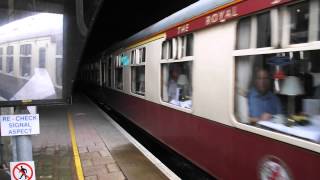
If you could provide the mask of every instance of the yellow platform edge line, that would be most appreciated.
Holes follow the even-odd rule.
[[[81,162],[77,145],[76,140],[75,131],[73,123],[73,119],[71,114],[69,111],[67,114],[68,119],[68,123],[70,132],[72,146],[73,152],[74,161],[77,175],[78,179],[79,180],[84,180],[83,170],[82,169]]]

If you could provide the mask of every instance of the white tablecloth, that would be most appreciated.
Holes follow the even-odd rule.
[[[271,121],[260,121],[256,123],[264,127],[265,127],[288,134],[303,138],[314,141],[320,143],[320,127],[315,125],[311,123],[307,125],[303,126],[295,125],[297,126],[291,126],[289,127],[282,124],[275,123]]]

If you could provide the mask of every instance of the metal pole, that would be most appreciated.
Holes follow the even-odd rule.
[[[9,180],[10,178],[10,174],[9,170],[10,171],[6,166],[8,164],[5,164],[3,154],[3,149],[2,136],[0,136],[1,146],[1,151],[0,153],[1,159],[0,163],[1,162],[2,169],[0,169],[0,179],[3,180]],[[11,114],[9,113],[13,114],[13,108],[0,108],[0,112],[1,116],[3,114]]]
[[[12,159],[13,161],[17,161],[16,146],[16,139],[13,137],[11,137],[11,141],[10,143],[12,154]],[[2,107],[1,110],[1,114],[4,115],[13,115],[14,113],[14,108],[12,107]]]
[[[32,153],[32,143],[31,136],[29,135],[26,135],[22,136],[17,136],[16,138],[17,156],[17,160],[20,161],[31,161],[33,160]]]
[[[3,163],[3,158],[4,160],[3,155],[3,149],[2,136],[0,136],[0,161],[1,165],[0,163],[0,169],[2,167]],[[2,108],[0,108],[0,116],[2,113]]]
[[[15,137],[16,141],[16,145],[17,161],[31,161],[33,160],[32,153],[32,144],[31,135],[23,135],[21,136],[17,136]],[[17,106],[15,112],[15,114],[29,114],[29,112],[26,106]]]
[[[15,136],[11,136],[11,144],[12,156],[12,160],[13,162],[17,161],[17,157],[16,144],[16,137]]]

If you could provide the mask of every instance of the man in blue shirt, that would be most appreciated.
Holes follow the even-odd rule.
[[[258,69],[255,73],[254,79],[254,83],[255,87],[251,89],[248,95],[249,114],[251,123],[254,123],[260,120],[270,120],[274,114],[281,114],[282,110],[281,109],[281,105],[280,101],[277,96],[273,94],[270,90],[270,79],[268,71],[264,69]]]

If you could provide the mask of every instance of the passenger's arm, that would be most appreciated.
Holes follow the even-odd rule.
[[[272,119],[272,114],[268,113],[264,113],[259,117],[250,117],[249,120],[250,124],[254,125],[259,121],[264,120],[264,121]]]
[[[254,117],[249,117],[249,122],[251,125],[255,125],[259,120],[258,118]]]

